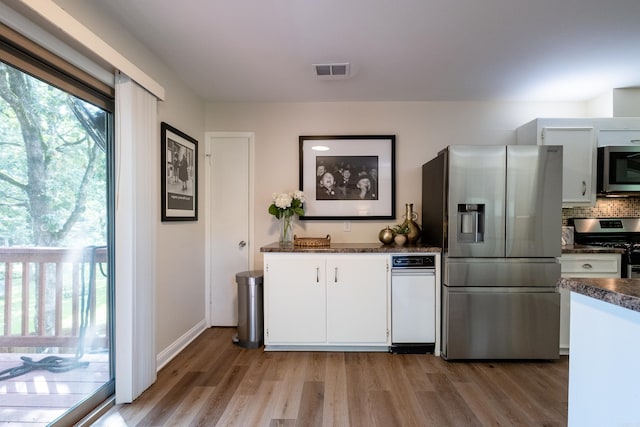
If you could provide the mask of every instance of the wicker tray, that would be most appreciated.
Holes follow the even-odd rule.
[[[328,235],[324,238],[300,238],[294,235],[294,246],[317,247],[330,246],[330,235]]]

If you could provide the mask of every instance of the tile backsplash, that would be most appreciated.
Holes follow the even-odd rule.
[[[562,224],[567,226],[569,218],[592,218],[615,217],[640,217],[640,197],[630,197],[626,198],[598,198],[595,207],[562,208]]]

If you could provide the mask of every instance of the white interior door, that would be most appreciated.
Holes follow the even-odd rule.
[[[209,233],[207,245],[210,254],[208,271],[210,297],[209,318],[212,326],[237,326],[237,286],[234,276],[240,272],[250,270],[252,263],[251,235],[252,183],[251,177],[252,163],[251,159],[253,136],[248,133],[207,133],[208,200],[208,227]]]

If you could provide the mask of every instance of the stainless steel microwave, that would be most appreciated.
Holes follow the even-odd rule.
[[[622,195],[640,195],[640,145],[627,145],[623,146],[607,146],[598,148],[597,188],[599,194]]]

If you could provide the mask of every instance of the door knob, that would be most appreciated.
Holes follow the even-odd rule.
[[[238,245],[240,249],[241,248],[244,248],[246,246],[246,242],[243,240],[241,241],[240,241]]]

